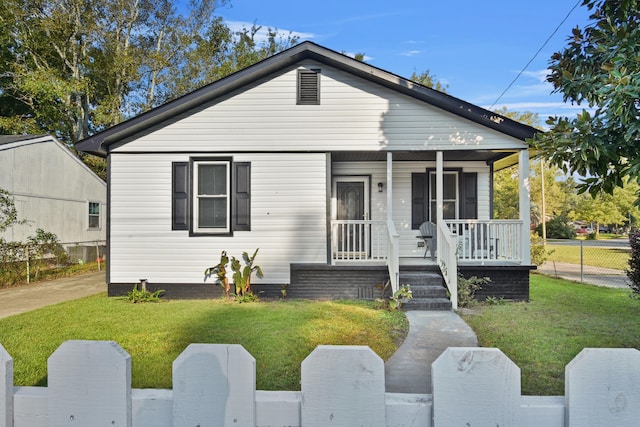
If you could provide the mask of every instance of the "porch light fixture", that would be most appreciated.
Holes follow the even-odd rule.
[[[380,182],[377,184],[378,188],[378,192],[383,192],[383,188],[384,184],[381,182]]]

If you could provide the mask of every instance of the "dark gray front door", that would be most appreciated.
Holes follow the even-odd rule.
[[[369,181],[368,177],[337,177],[334,182],[335,186],[336,206],[336,219],[342,221],[361,221],[369,219],[369,209],[368,205],[369,193]],[[338,241],[341,242],[340,247],[349,252],[368,252],[368,233],[369,227],[363,223],[340,225],[338,229]]]

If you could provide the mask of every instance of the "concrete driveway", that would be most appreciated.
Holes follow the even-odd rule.
[[[16,287],[0,289],[0,319],[64,301],[76,299],[107,291],[104,271],[35,283]]]

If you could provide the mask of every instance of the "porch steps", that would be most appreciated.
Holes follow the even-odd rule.
[[[452,306],[451,302],[447,297],[443,278],[439,273],[426,271],[400,271],[399,284],[410,285],[413,298],[402,305],[402,310],[451,310]]]

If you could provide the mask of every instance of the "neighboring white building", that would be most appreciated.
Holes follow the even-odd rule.
[[[491,276],[501,297],[528,299],[529,247],[528,139],[536,134],[535,129],[312,43],[305,42],[236,73],[79,142],[77,149],[109,158],[109,263],[107,279],[110,296],[129,290],[141,277],[167,291],[167,296],[213,296],[220,288],[203,279],[203,269],[217,264],[221,251],[237,257],[260,248],[256,263],[262,267],[265,279],[253,281],[264,289],[278,290],[287,284],[288,295],[371,298],[376,286],[388,278],[396,288],[400,266],[424,272],[425,263],[442,270],[454,295],[457,266],[473,274]],[[517,222],[492,220],[493,172],[509,161],[520,165],[521,186],[520,206],[523,213]],[[424,241],[416,238],[422,222],[438,223],[438,263],[424,258]]]
[[[60,241],[66,247],[72,246],[78,243],[95,245],[96,241],[104,243],[106,239],[106,183],[55,138],[50,135],[0,135],[0,187],[11,194],[18,213],[18,219],[27,223],[13,226],[0,235],[4,240],[25,242],[29,236],[33,236],[38,228],[56,234]]]

